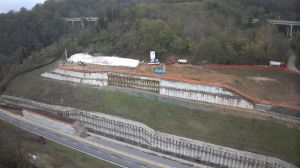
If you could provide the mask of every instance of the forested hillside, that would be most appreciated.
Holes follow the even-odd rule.
[[[294,0],[191,0],[187,1],[181,0],[48,0],[42,5],[37,5],[31,10],[22,9],[18,12],[10,12],[6,14],[0,14],[0,86],[1,90],[16,74],[48,63],[62,56],[64,49],[68,49],[70,53],[79,52],[94,52],[106,54],[114,54],[146,61],[150,50],[155,50],[160,60],[164,61],[180,57],[184,57],[190,60],[194,64],[210,63],[239,64],[266,64],[269,60],[286,61],[288,57],[288,50],[299,50],[299,35],[290,42],[278,28],[267,24],[251,24],[252,18],[267,19],[276,18],[294,20],[300,20],[300,0]],[[84,30],[79,27],[73,27],[65,22],[62,17],[84,17],[87,16],[95,16],[100,18],[97,25],[89,26]]]

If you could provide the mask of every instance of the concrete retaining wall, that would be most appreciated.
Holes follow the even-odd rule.
[[[50,72],[43,73],[41,76],[48,78],[59,80],[66,81],[88,85],[97,86],[107,86],[108,84],[108,78],[107,73],[85,73],[70,71],[62,70],[60,69],[56,69]]]
[[[141,123],[117,117],[96,112],[91,112],[73,108],[50,105],[29,100],[7,96],[3,96],[0,100],[5,103],[12,103],[16,105],[21,105],[28,104],[28,106],[37,106],[46,110],[53,115],[64,118],[73,119],[78,120],[83,123],[85,127],[94,132],[115,138],[124,140],[155,150],[187,158],[196,160],[201,162],[220,166],[236,168],[244,167],[251,168],[264,168],[268,167],[277,168],[295,168],[296,166],[276,158],[230,148],[203,142],[159,132],[152,129]]]
[[[203,85],[191,83],[179,82],[181,81],[167,80],[163,79],[161,80],[160,81],[160,87],[163,88],[170,88],[178,90],[186,90],[196,92],[202,92],[209,93],[217,95],[221,95],[234,96],[236,95],[230,91],[227,90],[223,88],[209,85]]]
[[[212,103],[231,106],[250,109],[254,109],[254,105],[252,102],[245,99],[234,93],[223,88],[214,86],[206,85],[194,84],[190,83],[186,83],[178,81],[167,80],[161,79],[160,82],[160,94],[175,97],[179,97],[181,98],[194,100]]]
[[[65,133],[72,135],[74,134],[76,130],[73,128],[71,124],[60,121],[53,119],[51,119],[47,117],[24,109],[23,112],[23,117],[31,121],[48,127]]]

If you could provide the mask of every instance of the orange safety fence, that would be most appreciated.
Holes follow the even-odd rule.
[[[222,64],[206,64],[208,65],[204,65],[204,67],[213,68],[247,68],[261,70],[267,69],[270,70],[285,70],[286,68],[286,66],[275,67],[275,66],[259,65],[242,64],[230,64],[226,65]]]
[[[200,84],[209,85],[220,87],[227,89],[234,92],[239,95],[247,99],[256,103],[261,103],[275,106],[279,106],[284,107],[289,109],[300,110],[300,106],[298,105],[292,105],[287,103],[274,101],[268,100],[263,100],[253,96],[251,96],[241,91],[241,90],[223,83],[217,82],[210,82],[198,80],[189,79],[185,78],[170,76],[169,76],[165,74],[162,75],[138,72],[130,72],[119,69],[116,69],[108,71],[105,72],[110,72],[121,73],[131,75],[143,76],[156,78],[160,78],[170,80],[180,81],[183,82]],[[78,71],[78,68],[70,67],[65,68],[64,66],[64,69],[69,70],[73,70]],[[262,66],[254,65],[250,65],[248,66],[255,67],[260,67]],[[94,72],[96,71],[92,71],[86,70],[86,72]],[[235,66],[239,67],[242,65],[237,65]]]

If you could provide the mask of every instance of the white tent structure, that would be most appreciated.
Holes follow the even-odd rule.
[[[68,60],[68,62],[74,62],[76,63],[81,61],[82,62],[89,64],[94,64],[112,66],[119,66],[132,67],[136,67],[139,65],[139,61],[137,60],[127,58],[123,58],[112,56],[94,56],[87,54],[83,53],[79,53],[71,56]]]

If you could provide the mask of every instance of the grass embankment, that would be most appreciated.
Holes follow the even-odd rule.
[[[18,77],[9,85],[5,93],[6,94],[27,98],[48,103],[70,106],[88,110],[98,111],[109,114],[123,117],[142,122],[155,129],[164,132],[178,135],[217,144],[254,152],[276,156],[293,163],[300,165],[300,131],[272,121],[265,121],[253,119],[249,119],[216,112],[205,112],[198,110],[194,110],[139,97],[130,96],[125,93],[116,92],[70,84],[63,82],[45,79],[38,76],[47,68],[43,68]]]
[[[19,156],[13,153],[19,150],[16,150],[20,148],[23,153],[30,153],[35,155],[39,155],[41,157],[36,162],[37,167],[53,167],[76,168],[81,168],[92,167],[105,168],[118,167],[111,164],[100,160],[64,146],[51,141],[46,140],[46,144],[39,143],[39,136],[28,132],[21,129],[1,120],[0,119],[1,141],[1,148],[2,146],[1,152],[4,156],[0,157],[2,159],[7,158],[4,160],[0,160],[0,167],[5,166],[4,162],[8,162],[9,159],[14,159],[9,156]],[[21,138],[19,145],[19,148],[18,147],[18,142],[17,138]],[[2,153],[5,152],[6,156]]]

